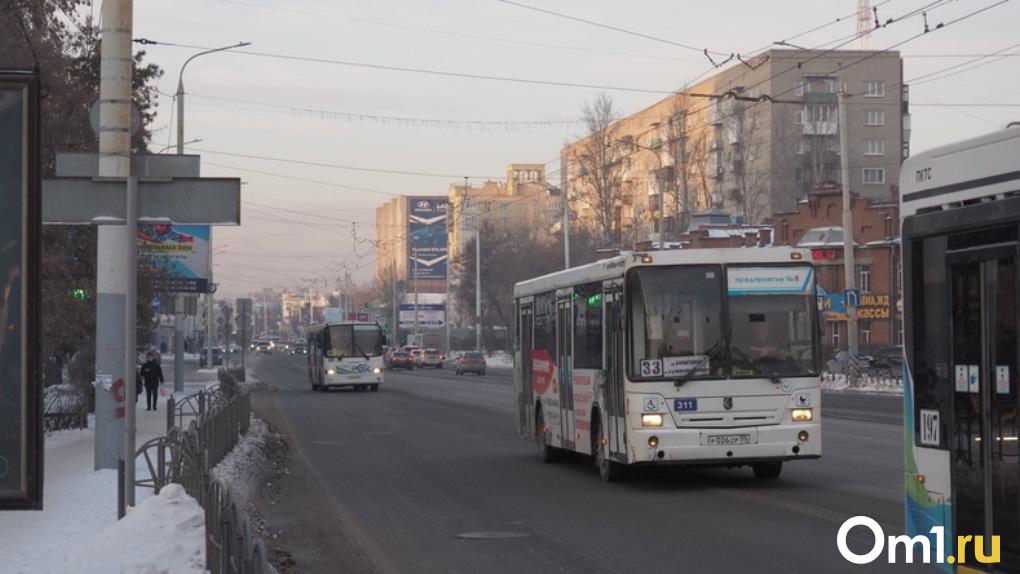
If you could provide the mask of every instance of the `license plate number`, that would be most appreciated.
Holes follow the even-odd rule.
[[[682,398],[680,399],[674,399],[674,410],[679,412],[690,411],[697,411],[698,407],[697,398]]]
[[[709,435],[707,438],[707,446],[721,446],[744,445],[750,444],[750,434],[735,434],[733,435]]]

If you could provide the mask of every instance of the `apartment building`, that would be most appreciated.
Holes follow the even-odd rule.
[[[775,213],[794,209],[798,200],[820,185],[841,183],[837,95],[844,87],[847,93],[847,125],[850,188],[861,197],[880,200],[893,196],[902,160],[908,155],[910,130],[907,88],[902,83],[902,60],[897,52],[788,50],[778,48],[734,65],[642,110],[613,122],[597,142],[590,135],[561,149],[561,188],[568,190],[572,213],[582,224],[605,227],[605,213],[611,213],[610,241],[624,246],[657,237],[660,216],[667,241],[680,236],[694,212],[708,208],[724,209],[746,224],[769,222]],[[605,161],[593,163],[591,151],[602,146]],[[601,195],[594,175],[602,174]]]
[[[486,224],[496,229],[509,229],[536,234],[539,238],[548,239],[562,215],[562,205],[558,191],[550,190],[546,184],[544,164],[516,163],[507,166],[507,177],[505,182],[487,181],[476,187],[469,184],[451,184],[447,193],[451,212],[450,239],[450,258],[454,259],[465,243],[471,239],[479,226]]]

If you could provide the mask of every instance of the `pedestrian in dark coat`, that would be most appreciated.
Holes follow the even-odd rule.
[[[146,361],[141,368],[141,376],[146,392],[147,410],[157,410],[158,390],[160,384],[164,382],[164,378],[161,366],[157,360],[154,352],[148,352]]]

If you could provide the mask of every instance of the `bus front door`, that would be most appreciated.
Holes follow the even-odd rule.
[[[571,298],[557,300],[557,355],[559,400],[561,419],[561,447],[573,450],[576,444],[574,430],[575,419],[573,411],[573,370],[572,347],[573,343],[572,330],[573,323],[572,316],[572,303]]]
[[[1017,243],[977,248],[962,248],[948,252],[951,304],[953,401],[951,421],[947,428],[951,454],[955,535],[983,535],[983,548],[969,547],[966,558],[969,566],[981,566],[974,558],[976,551],[991,557],[992,535],[998,535],[1001,545],[1001,566],[1020,563],[1020,480],[1018,476],[1017,365]]]

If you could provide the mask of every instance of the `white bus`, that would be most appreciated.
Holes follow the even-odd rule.
[[[622,480],[629,465],[750,465],[759,478],[778,478],[784,461],[821,456],[819,337],[814,271],[807,251],[781,247],[775,248],[701,249],[630,253],[518,283],[514,290],[515,317],[514,368],[519,433],[537,442],[542,460],[553,461],[563,449],[591,455],[600,474],[605,481]]]
[[[312,391],[326,391],[335,387],[351,387],[357,390],[368,390],[377,391],[384,379],[383,346],[385,338],[381,328],[377,323],[349,321],[318,324],[306,328],[308,368]]]
[[[906,529],[910,536],[930,536],[932,548],[944,548],[944,555],[935,557],[945,570],[1020,572],[1020,394],[1018,390],[1018,341],[1020,262],[1020,126],[916,154],[903,164],[900,178],[904,297],[904,389]],[[961,567],[957,536],[974,537],[965,565]],[[992,535],[1001,541],[999,565],[982,563],[994,554]],[[946,545],[937,547],[933,527],[943,531]]]

